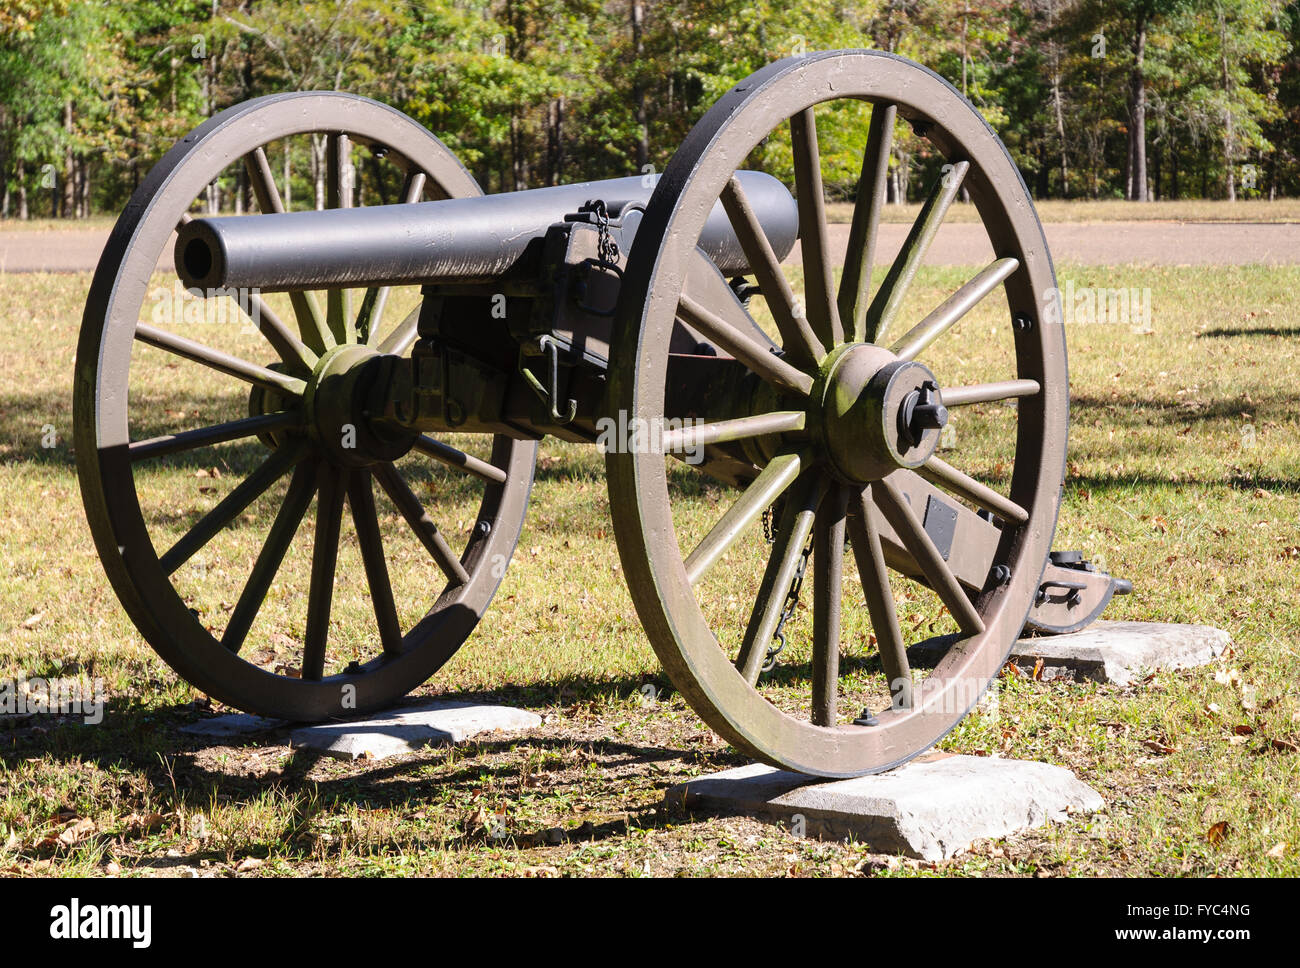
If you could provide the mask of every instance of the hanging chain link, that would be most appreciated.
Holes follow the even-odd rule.
[[[773,634],[773,644],[768,648],[761,672],[770,672],[775,666],[777,656],[785,649],[786,639],[783,629],[785,625],[797,609],[800,592],[813,546],[813,539],[810,533],[804,548],[784,604],[782,612]],[[765,509],[762,518],[763,533],[767,544],[774,544],[776,535],[775,514],[771,505]]]
[[[773,633],[773,644],[768,648],[761,672],[770,672],[775,666],[777,656],[785,649],[786,639],[783,629],[788,620],[793,616],[797,608],[801,589],[813,547],[812,535],[810,534],[803,550],[787,595],[783,610]]]
[[[617,242],[613,239],[609,229],[610,220],[606,206],[603,200],[597,199],[586,203],[579,211],[591,213],[598,232],[597,253],[598,260],[601,264],[613,267],[618,265],[621,257],[621,253]]]

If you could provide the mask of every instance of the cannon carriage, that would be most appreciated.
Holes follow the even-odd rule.
[[[238,708],[285,719],[318,720],[385,707],[433,675],[468,638],[495,594],[523,526],[539,439],[546,435],[603,446],[617,548],[639,618],[670,679],[701,717],[733,745],[769,763],[821,776],[849,776],[889,769],[930,748],[973,707],[1027,622],[1062,631],[1089,622],[1123,584],[1069,557],[1049,561],[1065,466],[1068,406],[1065,345],[1049,252],[1026,188],[1008,153],[974,108],[937,75],[898,56],[837,50],[777,62],[737,85],[697,124],[662,174],[487,196],[449,150],[418,123],[374,101],[335,93],[286,93],[235,106],[198,127],[151,170],[114,229],[89,294],[76,368],[76,453],[88,520],[111,583],[141,634],[184,679]],[[945,163],[898,255],[872,285],[893,129],[905,121]],[[230,442],[254,443],[246,474],[196,520],[150,506],[139,485],[157,467]],[[216,299],[236,294],[255,333],[231,349],[150,321],[145,304],[168,253],[185,286]],[[921,311],[910,288],[946,212],[965,189],[996,258]],[[864,112],[865,148],[843,257],[828,226],[816,113],[844,104]],[[241,415],[182,429],[159,419],[158,395],[180,360],[229,383]],[[275,669],[248,656],[271,587],[293,567],[306,590],[298,664]],[[327,208],[284,212],[269,147],[312,135],[326,143]],[[1006,452],[996,472],[956,466],[939,444],[954,414],[987,410],[982,431]],[[448,467],[474,509],[465,527],[451,530],[402,470],[413,459]],[[195,569],[194,562],[259,500],[275,508],[254,553]],[[190,214],[209,182],[241,167],[257,198],[258,214],[204,218]],[[370,618],[360,630],[331,621],[336,585],[362,575]],[[973,339],[960,322],[999,293],[1007,306],[1000,339]],[[921,627],[899,621],[901,588],[932,594],[937,614]],[[395,517],[427,558],[418,571],[386,545],[387,518]],[[912,671],[908,645],[941,634],[949,648],[925,676]],[[356,164],[388,172],[379,205],[356,205]],[[754,157],[787,145],[792,186],[750,165]],[[216,617],[194,605],[194,587],[231,589]],[[356,569],[339,557],[345,508],[354,528]],[[292,565],[296,535],[314,504],[310,551]],[[391,308],[402,286],[419,290],[404,316]],[[703,480],[719,498],[706,515],[695,498]],[[811,586],[810,622],[795,611],[802,586]],[[933,355],[959,339],[965,348],[939,364]],[[800,620],[810,633],[785,649]]]

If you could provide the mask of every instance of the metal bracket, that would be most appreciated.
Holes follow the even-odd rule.
[[[1026,629],[1041,634],[1062,634],[1080,630],[1098,618],[1113,596],[1129,594],[1133,589],[1130,581],[1108,575],[1086,561],[1078,551],[1053,551],[1045,567],[1033,605],[1026,620]]]
[[[561,413],[557,406],[559,395],[559,345],[553,337],[543,334],[535,342],[521,347],[517,364],[518,371],[544,404],[548,405],[550,416],[554,422],[561,425],[569,423],[575,418],[577,410],[577,400],[568,398],[565,413]],[[549,366],[549,387],[543,385],[527,366],[526,361],[529,356],[546,355]]]
[[[623,272],[621,268],[615,265],[596,258],[586,258],[576,267],[585,271],[584,275],[576,288],[580,290],[575,296],[575,302],[579,310],[593,316],[604,318],[611,318],[616,314],[617,302],[605,310],[591,305],[587,301],[587,296],[590,290],[588,279],[593,271],[609,272],[616,278],[621,287],[623,276]]]
[[[1087,584],[1083,582],[1058,580],[1046,580],[1040,585],[1036,600],[1039,605],[1048,599],[1048,588],[1059,588],[1067,591],[1066,602],[1067,606],[1075,608],[1082,600],[1082,592],[1088,588]]]

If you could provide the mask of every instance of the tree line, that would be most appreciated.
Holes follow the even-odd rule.
[[[732,84],[774,59],[820,49],[864,47],[894,52],[924,63],[961,89],[1004,139],[1036,197],[1151,199],[1272,197],[1300,194],[1300,2],[1253,0],[841,0],[807,3],[756,0],[87,0],[2,0],[0,15],[0,216],[75,218],[119,209],[155,160],[189,129],[231,104],[262,94],[301,89],[346,90],[376,98],[413,116],[441,137],[490,192],[661,169],[693,123]],[[839,111],[825,121],[829,189],[851,195],[858,169],[863,116]],[[892,201],[910,200],[925,190],[926,150],[900,125],[888,182]],[[320,204],[324,163],[309,147],[300,159],[285,152],[285,191],[293,208]],[[240,211],[249,203],[239,172],[209,188],[211,209]]]

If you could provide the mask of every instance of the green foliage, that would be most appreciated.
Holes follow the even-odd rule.
[[[345,89],[391,103],[434,130],[491,191],[662,169],[694,122],[733,84],[774,59],[821,49],[873,46],[919,60],[959,87],[1001,135],[1037,196],[1122,196],[1138,28],[1145,30],[1143,59],[1149,176],[1157,196],[1221,195],[1231,186],[1247,196],[1300,193],[1300,4],[1278,0],[997,0],[956,6],[948,0],[837,0],[809,5],[769,0],[7,0],[0,8],[0,183],[32,199],[32,209],[70,214],[118,210],[154,159],[202,119],[251,96],[294,89]],[[826,183],[832,195],[852,196],[865,140],[866,106],[844,105],[818,111]],[[927,145],[900,124],[894,160],[897,192],[912,199],[924,192],[938,162]],[[751,164],[788,178],[783,131],[752,156]],[[293,156],[294,193],[311,192],[310,158]],[[89,206],[61,204],[72,183],[88,186]]]

